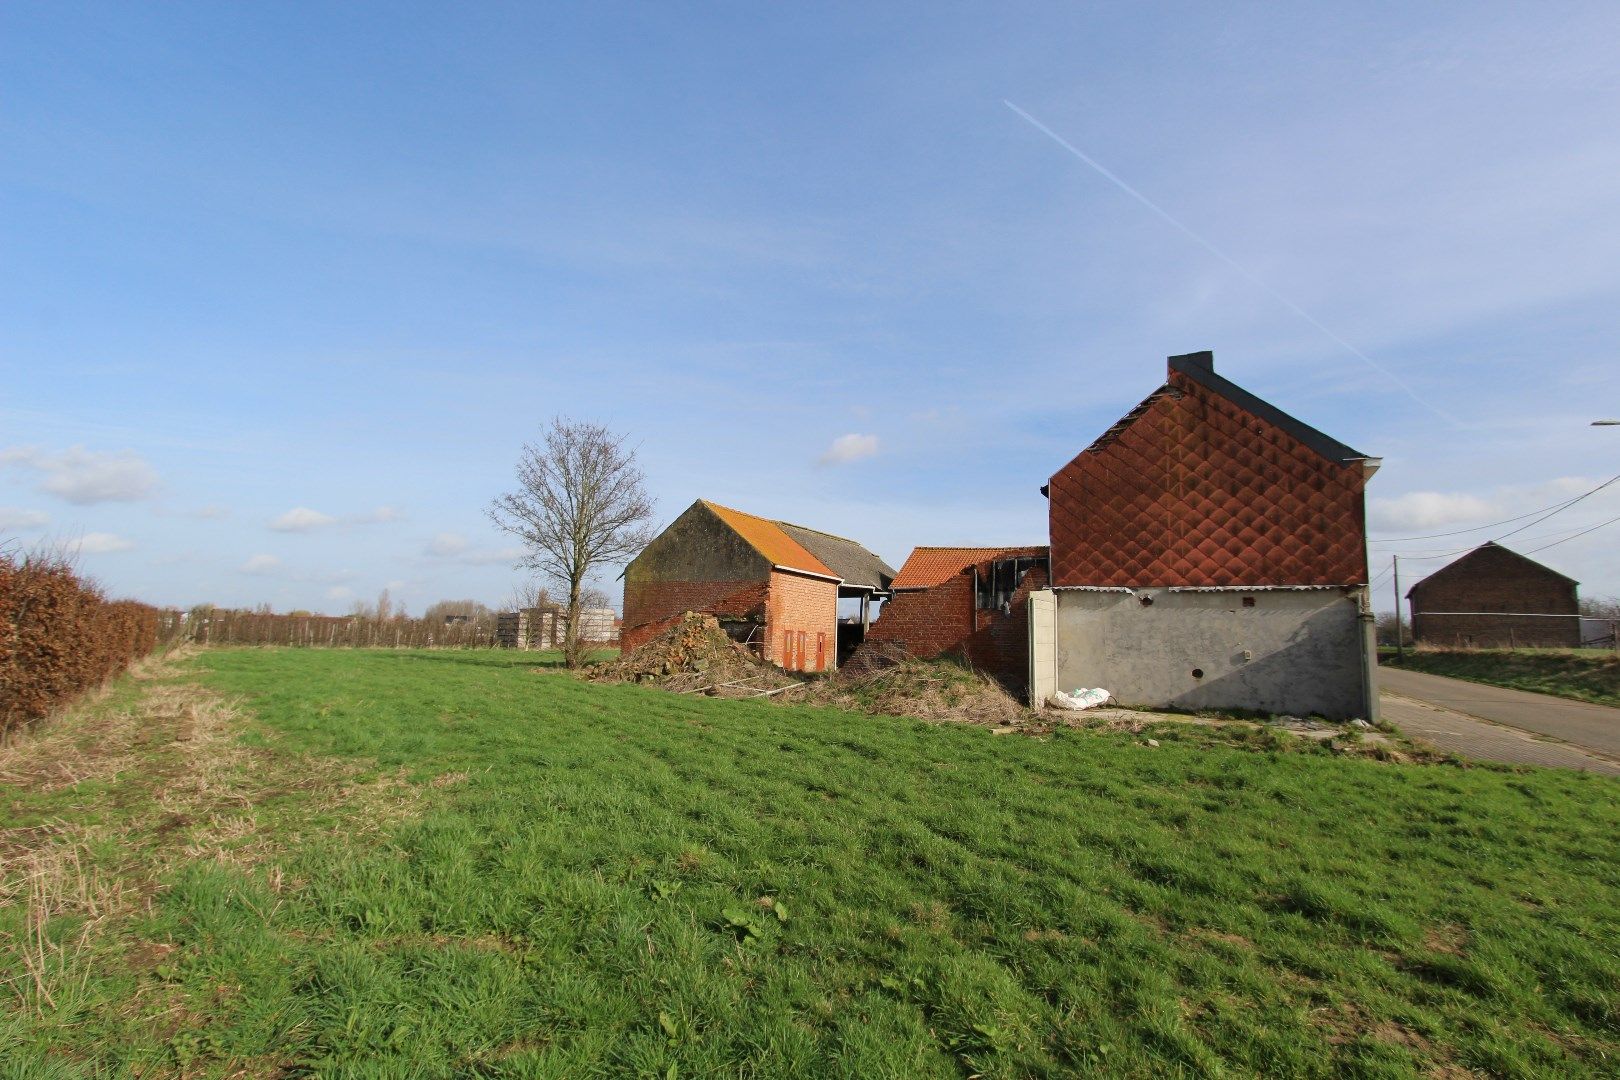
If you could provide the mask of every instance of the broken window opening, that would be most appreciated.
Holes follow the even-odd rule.
[[[1036,567],[1047,568],[1049,558],[1044,555],[1012,557],[993,561],[983,573],[975,569],[975,602],[978,610],[1005,610],[1010,608],[1010,601],[1028,571]]]

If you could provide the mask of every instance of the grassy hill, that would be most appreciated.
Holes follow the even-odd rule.
[[[1439,650],[1426,648],[1406,651],[1404,659],[1398,659],[1393,649],[1380,649],[1380,663],[1423,672],[1616,707],[1620,707],[1620,653],[1595,650]]]
[[[0,1057],[11,1075],[634,1076],[1210,1076],[1613,1075],[1620,1038],[1620,783],[1550,770],[1395,765],[1354,758],[1071,731],[1037,739],[818,709],[699,699],[536,672],[534,654],[289,650],[211,651],[136,680],[30,743],[2,751],[0,966],[17,1006],[0,1014]]]

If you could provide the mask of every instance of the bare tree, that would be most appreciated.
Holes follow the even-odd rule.
[[[554,418],[540,445],[526,444],[516,466],[519,490],[499,496],[489,507],[489,517],[499,528],[519,538],[530,549],[520,565],[541,573],[566,591],[565,663],[572,669],[583,661],[579,617],[584,581],[593,568],[633,557],[652,539],[648,522],[653,512],[634,453],[624,447],[624,439],[598,424]]]
[[[1581,615],[1588,618],[1606,619],[1615,620],[1620,619],[1620,599],[1613,598],[1587,597],[1579,600],[1579,610]]]
[[[549,591],[543,582],[534,578],[528,578],[514,585],[508,599],[508,609],[519,611],[545,607],[553,603]]]
[[[432,624],[445,624],[453,619],[464,622],[479,623],[489,622],[492,613],[488,607],[479,601],[470,599],[462,600],[443,600],[430,605],[423,614],[423,619]]]

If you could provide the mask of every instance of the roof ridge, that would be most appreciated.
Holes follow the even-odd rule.
[[[1212,353],[1195,353],[1167,358],[1171,374],[1181,374],[1258,418],[1280,429],[1323,458],[1342,463],[1373,460],[1372,456],[1354,449],[1213,370]],[[1168,382],[1161,390],[1170,388]]]
[[[1050,543],[1039,543],[1035,544],[971,544],[949,545],[914,545],[912,551],[942,551],[973,550],[994,551],[1027,548],[1042,548],[1049,547]]]
[[[863,544],[849,537],[829,532],[789,521],[779,519],[774,522],[779,525],[799,529],[819,535],[849,543],[854,544],[871,553]]]

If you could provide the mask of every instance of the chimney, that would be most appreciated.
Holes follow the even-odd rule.
[[[1213,351],[1205,351],[1171,356],[1167,358],[1171,371],[1175,370],[1178,366],[1182,368],[1194,368],[1213,375],[1214,370]]]

